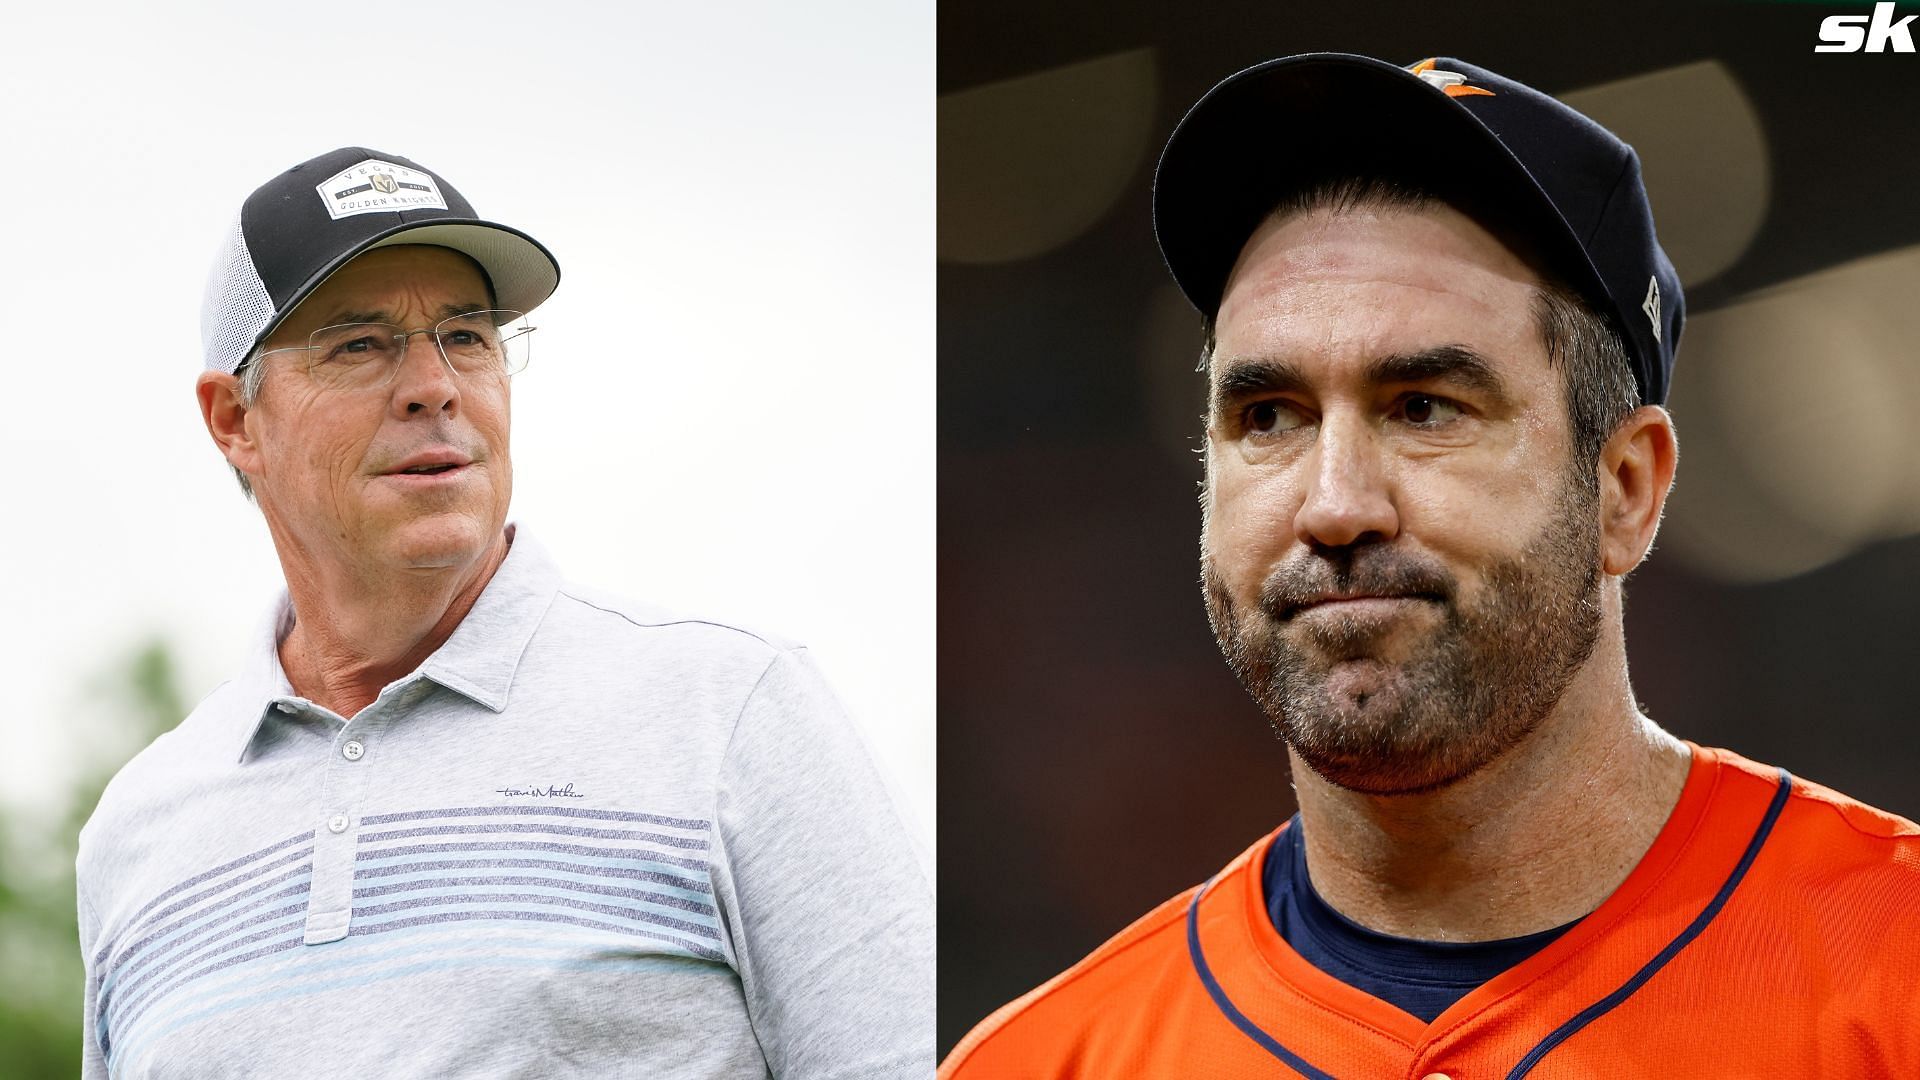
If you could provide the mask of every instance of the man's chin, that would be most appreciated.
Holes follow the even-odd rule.
[[[1404,690],[1396,677],[1399,673],[1399,665],[1375,654],[1329,659],[1319,680],[1325,694],[1338,714],[1351,714],[1356,721],[1368,712],[1400,705]]]
[[[406,569],[425,570],[446,569],[470,564],[484,553],[494,532],[468,514],[448,513],[416,517],[400,524],[390,531],[385,546],[392,564]]]
[[[1316,774],[1333,785],[1356,793],[1374,796],[1403,796],[1423,794],[1443,789],[1471,777],[1490,762],[1456,754],[1421,752],[1358,754],[1326,751],[1306,743],[1289,743],[1297,758]]]
[[[1499,743],[1483,733],[1448,729],[1458,718],[1423,716],[1410,688],[1397,679],[1397,667],[1377,660],[1339,661],[1318,680],[1320,693],[1310,716],[1295,714],[1284,717],[1276,727],[1294,754],[1314,772],[1340,788],[1371,795],[1408,795],[1441,789],[1475,774],[1497,756]]]

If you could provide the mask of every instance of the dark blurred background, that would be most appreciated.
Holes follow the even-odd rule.
[[[1814,54],[1822,17],[1871,12],[1872,3],[1344,4],[972,0],[941,5],[939,29],[939,724],[940,1036],[942,1053],[989,1011],[1065,968],[1161,900],[1204,878],[1294,811],[1283,750],[1216,654],[1197,587],[1198,319],[1166,278],[1149,227],[1152,161],[1182,111],[1222,76],[1269,57],[1319,49],[1367,53],[1404,64],[1437,54],[1464,57],[1563,97],[1620,133],[1641,152],[1662,238],[1686,284],[1690,311],[1671,400],[1682,448],[1678,481],[1654,556],[1629,582],[1627,624],[1635,687],[1649,714],[1679,736],[1736,750],[1907,816],[1920,815],[1913,679],[1920,639],[1920,193],[1920,54]]]

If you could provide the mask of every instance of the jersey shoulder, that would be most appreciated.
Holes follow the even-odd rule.
[[[1793,795],[1810,812],[1816,811],[1836,817],[1866,842],[1891,841],[1893,847],[1913,847],[1920,844],[1920,824],[1899,815],[1872,806],[1817,783],[1796,778]]]
[[[1914,974],[1920,978],[1920,825],[1816,783],[1794,776],[1770,834],[1766,837],[1749,874],[1754,892],[1767,904],[1779,930],[1793,927],[1839,951],[1853,950],[1888,961],[1892,952],[1914,959]],[[1757,764],[1724,751],[1715,751],[1732,773],[1724,782],[1741,784],[1764,778],[1769,785],[1778,785],[1780,770]]]
[[[1271,834],[1240,855],[1213,879],[1213,885],[1195,885],[1157,906],[1068,969],[988,1016],[957,1044],[939,1068],[939,1080],[992,1080],[1002,1077],[1074,1074],[1091,1048],[1107,1048],[1154,1027],[1154,1018],[1177,997],[1199,988],[1190,968],[1185,923],[1190,904],[1203,888],[1221,888],[1233,874],[1257,873],[1258,855],[1271,842]]]
[[[939,1080],[1012,1076],[1009,1066],[1022,1065],[1027,1069],[1064,1062],[1085,1039],[1098,1006],[1111,1007],[1116,997],[1127,996],[1144,968],[1162,967],[1180,947],[1186,909],[1198,885],[1157,906],[1065,971],[992,1013],[961,1040],[940,1066]]]
[[[1875,807],[1823,785],[1795,775],[1779,821],[1789,841],[1797,846],[1810,840],[1839,845],[1841,851],[1823,850],[1818,853],[1827,860],[1837,854],[1864,856],[1871,861],[1891,860],[1889,869],[1920,869],[1896,856],[1920,848],[1920,825],[1902,816]],[[1770,786],[1777,784],[1781,769],[1751,761],[1733,752],[1717,748],[1704,751],[1717,759],[1740,782],[1760,781]]]

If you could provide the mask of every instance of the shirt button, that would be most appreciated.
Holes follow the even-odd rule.
[[[342,745],[342,754],[348,761],[356,761],[361,759],[365,752],[363,744],[357,740],[351,740]]]
[[[1423,1077],[1422,1080],[1452,1080],[1446,1073],[1434,1072]]]
[[[276,702],[274,708],[278,711],[284,714],[291,714],[295,712],[295,707],[289,703],[285,702]]]
[[[327,822],[327,826],[330,832],[337,834],[344,832],[348,827],[349,819],[346,814],[334,814]]]

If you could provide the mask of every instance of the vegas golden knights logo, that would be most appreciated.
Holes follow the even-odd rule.
[[[428,208],[446,210],[447,202],[431,175],[409,167],[376,159],[367,159],[339,172],[317,185],[314,190],[322,200],[331,219],[336,220],[360,214],[401,212]]]

